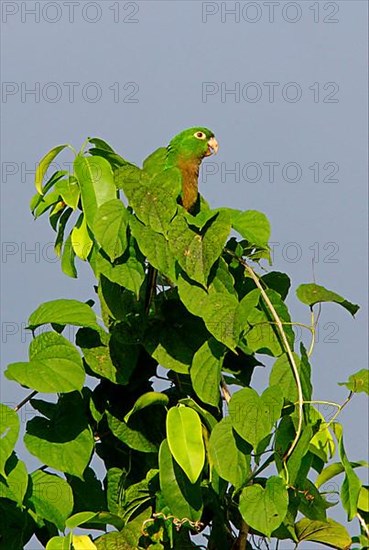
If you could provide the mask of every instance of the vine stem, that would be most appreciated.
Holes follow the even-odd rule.
[[[275,309],[253,269],[248,265],[246,261],[238,257],[231,251],[225,249],[227,253],[229,253],[240,262],[253,280],[260,291],[262,297],[271,313],[283,343],[292,368],[296,384],[298,396],[298,425],[294,439],[290,447],[283,458],[283,462],[286,462],[289,457],[292,453],[296,446],[300,437],[302,431],[303,415],[303,395],[301,382],[297,366],[290,346],[283,327],[283,324]]]
[[[364,519],[358,511],[356,514],[356,515],[363,530],[368,538],[369,538],[369,528]]]
[[[342,411],[345,406],[349,403],[352,398],[354,394],[351,390],[348,396],[344,402],[338,408],[338,409],[329,422],[326,424],[325,429],[328,429],[333,422],[334,422],[337,417]]]
[[[14,407],[14,411],[16,412],[20,410],[23,406],[33,398],[38,393],[35,389],[35,391],[33,391],[24,399]]]
[[[227,404],[227,406],[231,398],[231,394],[230,393],[227,385],[223,376],[221,376],[221,381],[220,383],[223,396]]]

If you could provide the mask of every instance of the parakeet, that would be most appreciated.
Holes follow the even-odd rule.
[[[187,211],[191,212],[197,200],[198,194],[198,178],[200,165],[203,158],[217,152],[218,150],[218,143],[212,131],[203,127],[194,127],[183,131],[174,137],[170,142],[167,148],[166,168],[170,168],[175,167],[179,169],[182,175],[182,194],[181,201],[183,206]]]
[[[198,195],[198,178],[200,165],[204,157],[206,157],[218,151],[218,143],[212,131],[204,127],[192,127],[181,132],[172,139],[167,147],[166,156],[165,169],[176,167],[180,170],[182,177],[181,205],[189,212],[193,211],[197,201]],[[148,281],[146,297],[146,311],[148,312],[153,294],[155,290],[157,273],[155,269],[150,267],[148,274]]]

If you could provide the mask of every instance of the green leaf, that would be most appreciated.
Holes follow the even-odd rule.
[[[298,483],[299,505],[299,511],[306,517],[313,520],[327,521],[326,509],[335,504],[331,503],[328,503],[319,492],[315,485],[308,479],[303,479]]]
[[[202,321],[191,315],[178,300],[168,298],[161,304],[160,313],[160,320],[153,321],[149,329],[145,332],[144,345],[147,351],[161,366],[179,373],[187,374],[190,366],[193,360],[194,355],[201,345],[209,336]]]
[[[161,426],[158,420],[158,414],[154,417],[147,415],[144,416],[138,412],[129,419],[129,424],[122,421],[108,413],[107,416],[109,427],[114,435],[127,446],[132,449],[146,453],[155,453],[158,451],[159,445],[164,435],[161,431]]]
[[[236,331],[240,336],[244,330],[249,329],[249,325],[248,320],[249,316],[254,312],[254,308],[258,305],[260,298],[260,289],[254,289],[244,296],[239,303],[236,313],[235,318]]]
[[[130,221],[130,225],[133,235],[136,240],[141,251],[147,258],[150,264],[172,280],[176,280],[175,263],[175,259],[169,247],[169,241],[162,235],[153,231],[153,230],[139,222],[135,217],[131,216]]]
[[[356,393],[364,392],[369,394],[369,369],[363,369],[354,374],[349,376],[349,380],[343,383],[339,383],[339,385],[347,387],[351,392]]]
[[[177,168],[173,168],[158,172],[153,175],[148,176],[137,168],[128,167],[124,167],[117,170],[115,174],[117,186],[123,189],[131,207],[133,208],[138,218],[146,225],[156,232],[165,234],[171,221],[177,210],[177,198],[180,192],[181,186],[181,174]]]
[[[33,508],[38,520],[47,520],[56,525],[59,530],[64,530],[66,521],[73,509],[73,496],[72,491],[67,482],[59,477],[40,470],[37,470],[30,475],[31,484],[31,488],[27,497],[27,504]]]
[[[306,425],[303,429],[299,439],[292,453],[289,457],[287,463],[287,467],[289,475],[289,482],[291,486],[295,485],[301,477],[301,471],[303,468],[303,460],[305,456],[308,451],[310,442],[313,436],[313,431],[311,425]]]
[[[279,476],[271,476],[266,483],[265,490],[260,484],[254,484],[243,489],[240,498],[239,510],[245,522],[253,528],[267,536],[270,537],[272,532],[281,524],[287,513],[288,505],[288,493],[284,482]]]
[[[28,328],[33,330],[42,325],[52,323],[62,325],[71,325],[92,328],[97,330],[100,328],[96,321],[96,315],[89,305],[79,301],[70,299],[59,299],[56,300],[45,302],[38,307],[30,316],[28,322]]]
[[[170,513],[180,520],[186,518],[191,521],[195,522],[201,519],[203,505],[202,504],[200,481],[194,483],[190,483],[187,477],[175,461],[172,456],[167,440],[164,440],[160,446],[159,457],[159,468],[160,484],[161,490],[165,504],[169,507]]]
[[[168,405],[169,401],[168,396],[164,394],[159,392],[151,391],[152,392],[147,392],[141,395],[136,401],[133,407],[124,417],[124,421],[127,422],[132,414],[149,406],[157,405],[164,406]]]
[[[88,425],[88,420],[84,412],[84,402],[78,391],[73,393],[61,395],[57,404],[53,405],[54,412],[51,418],[36,417],[28,422],[24,442],[27,449],[43,463],[62,472],[68,473],[83,479],[83,473],[90,460],[94,444],[92,432]]]
[[[55,254],[60,257],[60,254],[64,239],[64,234],[66,225],[72,213],[72,209],[68,208],[60,215],[57,235],[54,247]]]
[[[36,527],[35,523],[32,519],[30,514],[25,510],[22,511],[16,504],[17,503],[4,499],[0,499],[0,521],[1,543],[1,548],[5,550],[20,550],[26,547],[28,542],[33,535]]]
[[[214,428],[217,422],[213,415],[203,408],[198,405],[192,398],[183,398],[178,401],[179,404],[182,404],[195,410],[202,418],[206,427],[210,432]]]
[[[29,352],[30,358],[30,362],[21,362],[10,364],[5,372],[5,376],[10,380],[14,380],[23,385],[37,391],[50,393],[71,392],[75,390],[81,390],[85,380],[85,372],[83,368],[81,358],[75,347],[67,340],[59,334],[52,332],[45,332],[36,337],[31,343]]]
[[[240,211],[238,210],[231,210],[232,214],[231,218],[232,226],[241,236],[247,240],[250,244],[263,247],[266,246],[269,240],[271,230],[269,221],[265,214],[255,210]]]
[[[241,487],[246,481],[250,474],[251,452],[251,447],[240,438],[237,433],[233,430],[230,417],[226,417],[216,424],[211,433],[209,443],[209,460],[216,470],[220,477],[232,484],[236,488]]]
[[[75,262],[74,264],[76,254],[74,252],[71,240],[71,233],[70,233],[64,244],[61,260],[61,264],[62,270],[66,275],[73,278],[77,278],[77,272],[75,266]]]
[[[281,344],[279,332],[268,308],[261,298],[260,303],[261,309],[255,309],[248,315],[248,323],[254,327],[246,334],[246,341],[253,351],[263,353],[269,352],[275,356],[279,356],[284,350]],[[295,336],[291,324],[291,318],[287,307],[277,292],[271,289],[267,289],[266,293],[273,306],[282,322],[284,323],[283,328],[289,344],[293,349]]]
[[[74,514],[67,519],[65,524],[66,528],[73,529],[93,519],[97,514],[93,511],[94,512],[84,511],[86,512],[82,512],[75,514]]]
[[[96,473],[89,466],[84,470],[83,479],[78,478],[74,476],[67,476],[67,480],[73,492],[74,502],[74,507],[73,509],[74,513],[79,512],[83,513],[84,511],[89,510],[96,513],[107,509],[106,495],[102,487],[101,481],[96,477]],[[33,405],[34,400],[32,402]]]
[[[46,546],[46,550],[70,550],[72,547],[72,538],[73,534],[69,533],[66,537],[58,536],[53,537],[48,541]]]
[[[93,244],[93,242],[89,234],[86,221],[86,217],[82,214],[81,214],[76,224],[71,233],[71,242],[73,249],[75,253],[81,260],[86,261],[91,251]]]
[[[85,157],[78,155],[74,162],[74,166],[75,174],[78,180],[81,193],[83,211],[89,228],[93,230],[94,219],[98,208],[104,203],[116,198],[116,188],[114,182],[114,178],[112,169],[108,161],[101,157]]]
[[[127,229],[129,216],[128,212],[122,202],[118,199],[114,199],[101,205],[97,211],[94,223],[94,234],[99,244],[112,261],[122,255],[125,251],[128,245],[127,236]]]
[[[239,303],[236,297],[228,293],[216,293],[208,294],[204,289],[197,285],[188,283],[181,275],[178,279],[178,289],[180,297],[183,303],[190,312],[195,315],[202,318],[209,332],[219,341],[223,343],[233,350],[237,347],[238,338],[236,336],[237,328],[237,314]]]
[[[92,144],[96,147],[100,149],[101,149],[114,153],[114,150],[107,142],[100,138],[88,138],[88,142]]]
[[[331,547],[342,550],[348,550],[351,546],[351,538],[346,530],[343,526],[331,519],[329,519],[325,522],[303,518],[295,524],[296,532],[299,541],[312,541],[325,544]]]
[[[98,550],[130,550],[139,548],[139,540],[142,535],[142,529],[146,520],[148,520],[151,516],[151,508],[146,508],[141,514],[137,516],[131,521],[119,532],[111,532],[104,535],[95,540],[94,542]]]
[[[355,516],[357,512],[357,505],[362,483],[356,474],[347,457],[343,442],[343,433],[342,426],[338,423],[334,423],[332,426],[337,439],[340,458],[345,471],[345,477],[341,487],[340,495],[342,504],[348,516],[348,521],[351,521]]]
[[[357,312],[359,310],[359,306],[348,301],[336,293],[332,291],[325,289],[323,286],[317,285],[314,282],[309,284],[301,284],[296,290],[297,296],[301,302],[306,304],[311,307],[317,303],[326,302],[334,302],[340,305],[346,309],[354,316]]]
[[[21,508],[28,484],[28,475],[26,467],[23,461],[19,460],[14,452],[8,459],[5,466],[5,479],[0,478],[0,498],[6,498],[16,502],[19,507]]]
[[[69,173],[66,171],[55,171],[45,185],[42,191],[43,195],[42,195],[37,192],[32,198],[30,202],[30,209],[33,215],[38,206],[44,201],[44,195],[62,178]]]
[[[97,550],[97,547],[92,541],[88,535],[73,535],[72,537],[72,541],[73,549],[76,550]]]
[[[137,252],[135,246],[131,245],[124,255],[122,256],[113,264],[100,253],[98,254],[96,264],[96,269],[98,273],[104,275],[108,280],[121,286],[133,292],[138,299],[140,289],[144,279],[144,269],[142,264],[137,257]]]
[[[272,385],[279,386],[282,394],[284,398],[294,404],[298,399],[298,395],[296,382],[288,355],[285,353],[277,358],[270,373],[269,384]],[[301,361],[299,356],[293,352],[293,356],[299,373],[301,373]]]
[[[70,206],[74,211],[77,208],[80,196],[80,191],[77,180],[73,175],[67,178],[69,179],[64,179],[60,180],[55,184],[55,188],[59,193],[66,205]]]
[[[18,438],[20,425],[17,413],[12,409],[4,404],[0,403],[0,438],[1,442],[0,451],[0,474],[6,478],[5,465],[7,460],[12,453]]]
[[[325,420],[322,414],[318,410],[311,406],[309,408],[309,415],[311,423],[316,423],[320,420],[321,422],[319,426],[319,429],[310,442],[309,450],[324,461],[326,463],[334,454],[335,450],[335,446],[333,438]],[[320,486],[315,482],[317,487]]]
[[[182,406],[172,408],[168,411],[166,424],[167,428],[167,437],[169,448],[173,457],[187,475],[191,483],[196,483],[200,475],[204,465],[205,459],[205,452],[202,434],[201,421],[197,412],[190,408]]]
[[[251,352],[263,353],[277,357],[283,353],[284,349],[283,349],[278,336],[276,327],[270,323],[270,319],[267,314],[259,309],[255,308],[249,313],[248,322],[251,326],[251,328],[245,335],[247,345]]]
[[[190,370],[190,375],[194,390],[200,399],[205,403],[218,407],[220,398],[219,386],[221,378],[221,369],[225,351],[224,346],[218,343],[215,339],[211,338],[204,343],[197,351],[194,356]]]
[[[98,331],[83,328],[78,331],[76,338],[76,343],[82,350],[86,362],[90,369],[99,376],[107,379],[116,384],[120,384],[124,385],[128,383],[131,375],[136,365],[139,351],[136,345],[129,344],[125,345],[116,338],[115,333],[109,335],[102,330]]]
[[[204,230],[200,233],[191,229],[188,225],[185,216],[178,215],[171,223],[168,235],[170,248],[181,266],[190,278],[204,285],[206,285],[211,268],[222,253],[225,242],[228,236],[231,227],[229,217],[226,212],[220,212],[211,219],[206,225]]]
[[[359,509],[365,512],[369,512],[369,487],[367,486],[362,486],[360,492],[358,502],[358,509]]]
[[[283,301],[286,299],[291,283],[290,279],[287,274],[273,271],[266,274],[261,277],[261,281],[267,286],[267,288],[275,290],[281,297]]]
[[[62,208],[64,206],[60,201],[60,196],[58,191],[54,190],[46,195],[39,195],[40,200],[37,206],[33,211],[35,219],[39,217],[52,207],[58,204],[57,211],[61,205]],[[57,213],[53,211],[53,215]],[[51,213],[50,216],[51,219]]]
[[[255,390],[251,388],[245,388],[233,394],[229,403],[229,412],[233,427],[240,436],[256,448],[259,442],[269,434],[275,422],[280,416],[283,403],[283,397],[278,386],[269,386],[260,397]]]
[[[69,146],[67,143],[63,145],[57,146],[52,149],[42,158],[37,167],[35,174],[35,186],[38,193],[42,195],[46,191],[42,189],[42,183],[47,170],[54,159],[62,150]]]

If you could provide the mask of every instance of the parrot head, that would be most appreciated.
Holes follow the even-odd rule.
[[[203,158],[217,152],[219,147],[212,131],[204,127],[193,127],[183,131],[175,136],[170,142],[168,146],[168,160],[181,159],[182,161],[191,160],[200,163]]]

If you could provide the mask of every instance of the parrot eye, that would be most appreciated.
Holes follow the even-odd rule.
[[[198,139],[199,139],[203,140],[206,139],[206,134],[204,132],[198,131],[193,135]]]

